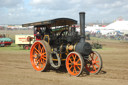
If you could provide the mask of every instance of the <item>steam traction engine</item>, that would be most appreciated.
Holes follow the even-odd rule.
[[[35,38],[35,41],[31,47],[30,52],[30,60],[33,67],[36,71],[44,71],[48,70],[50,66],[51,66],[56,69],[59,69],[60,66],[65,65],[66,65],[66,68],[69,74],[73,76],[78,76],[84,71],[88,72],[90,74],[95,74],[99,73],[102,67],[102,60],[100,56],[97,52],[93,51],[91,45],[87,42],[85,40],[85,14],[84,12],[80,12],[80,36],[76,31],[75,24],[77,24],[77,21],[72,19],[66,18],[61,18],[50,20],[39,22],[24,24],[22,25],[25,26],[34,26],[34,30],[40,27],[42,34],[41,40],[36,40]]]

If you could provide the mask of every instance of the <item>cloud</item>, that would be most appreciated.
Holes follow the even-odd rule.
[[[0,0],[0,7],[10,8],[11,7],[15,7],[24,2],[22,1],[24,0]]]
[[[75,19],[79,21],[79,14],[77,14],[81,11],[85,11],[86,13],[86,22],[95,22],[99,21],[100,23],[102,20],[106,20],[103,22],[111,22],[115,19],[120,16],[124,17],[127,21],[128,17],[128,14],[127,16],[128,10],[128,1],[126,0],[0,0],[1,4],[0,2],[0,18],[2,21],[0,24],[5,24],[3,23],[10,24],[21,24],[29,22],[33,22],[38,21],[50,19],[62,17],[66,17]]]
[[[34,5],[38,5],[45,4],[50,4],[54,2],[56,2],[56,0],[55,1],[51,0],[32,0],[30,3]]]
[[[37,8],[44,8],[50,10],[66,10],[74,8],[75,5],[78,1],[78,3],[82,0],[75,0],[77,1],[73,0],[70,1],[66,0],[61,1],[63,0],[32,0],[30,3],[31,6]]]

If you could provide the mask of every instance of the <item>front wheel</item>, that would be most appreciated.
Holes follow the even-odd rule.
[[[99,53],[95,51],[94,51],[88,56],[90,57],[86,60],[85,67],[86,71],[90,74],[97,74],[101,71],[103,63],[102,64],[102,59]]]
[[[83,72],[84,62],[83,58],[79,53],[75,52],[70,52],[72,53],[69,53],[66,59],[66,68],[69,74],[73,76],[78,76]]]

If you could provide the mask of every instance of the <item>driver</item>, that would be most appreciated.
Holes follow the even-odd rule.
[[[40,27],[36,27],[38,28],[34,31],[34,35],[36,38],[36,40],[41,40],[43,38],[44,34],[42,32]]]
[[[49,28],[51,28],[51,25],[49,23],[46,27],[45,33],[49,35],[53,34],[51,32],[53,31]]]

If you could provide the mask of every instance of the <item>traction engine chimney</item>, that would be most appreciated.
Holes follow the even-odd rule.
[[[85,12],[81,12],[79,13],[80,21],[80,32],[81,36],[80,34],[80,40],[77,44],[75,48],[75,51],[79,53],[83,56],[87,56],[92,52],[92,48],[90,44],[87,42],[85,42]]]
[[[81,12],[79,13],[80,21],[80,31],[81,37],[80,42],[85,42],[85,12]]]

